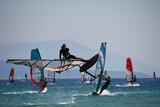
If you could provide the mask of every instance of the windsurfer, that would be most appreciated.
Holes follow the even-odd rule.
[[[74,55],[70,54],[69,49],[70,48],[67,48],[66,44],[63,44],[61,47],[60,51],[59,52],[59,58],[62,59],[62,54],[63,56],[63,58],[66,59],[78,59],[84,61],[85,62],[87,61],[81,58],[79,58]]]
[[[153,74],[153,79],[156,79],[156,75],[154,71]]]
[[[25,72],[25,78],[27,81],[28,77],[27,74]]]
[[[42,79],[40,84],[41,86],[41,92],[44,92],[42,91],[46,88],[47,84],[47,79],[45,77],[43,81]]]
[[[111,81],[111,77],[109,75],[107,78],[103,76],[103,80],[105,80],[105,82],[103,86],[102,86],[100,91],[99,94],[100,95],[103,91],[103,90],[107,89]]]
[[[13,83],[14,81],[14,68],[12,67],[9,75],[9,79],[10,83]]]
[[[134,75],[133,78],[133,83],[136,82],[136,75]]]

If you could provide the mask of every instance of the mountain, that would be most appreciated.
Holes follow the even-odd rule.
[[[94,55],[96,51],[94,50],[79,44],[71,40],[59,40],[57,41],[51,41],[35,42],[19,43],[1,43],[0,45],[0,49],[3,51],[0,54],[0,58],[1,60],[5,60],[9,58],[30,58],[30,53],[31,49],[38,48],[39,48],[41,54],[43,58],[51,59],[58,58],[59,54],[59,49],[60,49],[62,44],[65,43],[70,49],[70,53],[72,53],[76,55],[76,56],[89,58],[93,55]]]
[[[30,57],[30,53],[31,49],[35,48],[39,48],[41,55],[43,59],[57,59],[59,56],[59,49],[60,49],[62,44],[65,43],[70,49],[70,53],[83,58],[88,59],[94,55],[100,50],[98,49],[92,49],[88,47],[82,45],[71,40],[58,40],[56,41],[46,41],[38,42],[18,43],[0,43],[0,51],[1,49],[0,56],[0,79],[8,78],[8,74],[10,70],[11,65],[9,64],[3,63],[8,59],[14,58],[23,59],[29,59]],[[125,63],[126,57],[122,56],[117,53],[110,52],[107,50],[106,68],[108,71],[108,72],[112,77],[121,78],[125,77]],[[159,70],[149,65],[144,64],[139,61],[132,59],[133,66],[134,71],[137,75],[137,77],[151,77],[153,72],[156,72],[157,76],[160,76],[160,74]],[[75,70],[72,72],[67,72],[63,74],[58,75],[60,79],[61,78],[79,78],[79,72],[75,72]],[[25,67],[21,66],[15,66],[16,68],[14,69],[18,72],[16,78],[24,78],[24,72],[27,72],[29,69]],[[93,66],[92,70],[96,69]]]

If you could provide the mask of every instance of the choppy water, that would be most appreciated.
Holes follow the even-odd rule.
[[[125,80],[121,79],[112,79],[112,81],[109,87],[109,89],[110,93],[106,96],[90,96],[91,92],[95,90],[94,84],[90,85],[91,84],[81,84],[80,80],[76,79],[64,79],[60,80],[57,80],[56,84],[49,85],[48,88],[48,93],[46,94],[40,94],[37,88],[30,83],[30,81],[20,80],[15,81],[14,85],[7,82],[9,81],[0,81],[0,107],[33,107],[31,106],[38,107],[160,107],[160,80],[144,79],[138,79],[137,82],[140,86],[130,87],[125,86]]]

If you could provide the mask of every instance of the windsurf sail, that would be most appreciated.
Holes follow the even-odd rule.
[[[44,82],[44,70],[40,68],[42,67],[43,67],[43,63],[41,62],[39,62],[38,65],[39,66],[41,67],[39,68],[37,68],[31,65],[30,68],[30,78],[32,83],[40,87],[41,88],[43,88]],[[38,48],[36,49],[32,49],[31,52],[31,59],[40,60],[41,60],[40,52],[39,52]]]
[[[91,58],[85,63],[80,67],[80,70],[81,72],[86,71],[94,65],[97,61],[99,57],[99,54],[94,55],[92,58]]]
[[[153,72],[153,79],[156,79],[156,74],[157,73]]]
[[[134,81],[133,69],[132,62],[130,57],[129,56],[126,60],[126,78],[128,82],[129,83],[133,83]]]
[[[94,78],[88,75],[86,74],[88,73],[82,72],[81,73],[81,79],[82,83],[91,83],[94,79]]]
[[[48,63],[48,64],[44,69],[44,70],[52,72],[61,73],[61,72],[66,71],[74,67],[78,66],[82,66],[85,62],[82,61],[78,59],[68,59],[62,60],[58,59],[54,59],[54,60]]]
[[[49,72],[53,72],[60,73],[64,71],[66,71],[74,67],[80,67],[80,70],[81,72],[86,71],[90,68],[96,63],[98,59],[98,62],[101,66],[101,71],[104,71],[105,60],[106,48],[106,43],[102,43],[101,45],[100,52],[92,57],[86,62],[79,59],[52,59],[54,60],[46,59],[41,59],[40,53],[38,49],[35,49],[31,50],[31,59],[9,59],[8,58],[7,63],[13,64],[22,65],[30,67],[30,78],[33,84],[35,84],[39,86],[40,87],[42,87],[45,73],[43,73],[47,71]],[[88,72],[85,72],[95,79],[97,77],[92,74]],[[103,74],[103,72],[99,74],[99,75]],[[102,79],[98,80],[101,81],[101,80]]]
[[[86,62],[81,61],[77,59],[69,59],[71,60],[67,59],[63,60],[66,63],[62,64],[61,65],[62,60],[59,59],[52,59],[54,60],[46,59],[9,59],[8,58],[7,63],[13,64],[26,66],[30,67],[31,66],[37,68],[46,70],[58,73],[60,73],[67,70],[77,66],[81,66]]]
[[[106,59],[106,42],[102,42],[101,45],[99,53],[98,53],[94,56],[87,62],[83,65],[82,66],[80,70],[81,73],[85,73],[84,72],[92,77],[92,79],[95,79],[93,80],[97,79],[97,83],[96,92],[97,93],[101,85],[101,83],[104,78],[105,81],[105,71],[104,71]],[[95,75],[94,75],[87,71],[90,67],[94,65],[96,62],[96,66]]]
[[[55,83],[55,77],[56,73],[55,75],[56,72],[52,72],[48,71],[47,74],[48,83]]]
[[[15,72],[13,66],[10,71],[9,78],[9,80],[12,84],[14,81],[14,76]]]
[[[99,57],[96,65],[95,75],[96,75],[98,79],[97,82],[96,92],[98,92],[99,88],[100,88],[103,77],[105,73],[104,71],[106,60],[106,42],[102,42],[101,45],[99,53]]]

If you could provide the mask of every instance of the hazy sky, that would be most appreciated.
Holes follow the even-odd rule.
[[[59,40],[64,39],[71,39],[81,44],[94,49],[98,48],[101,41],[108,41],[108,51],[114,52],[123,56],[130,56],[135,59],[152,66],[160,69],[160,11],[160,0],[0,0],[0,43],[24,42],[37,41]]]

